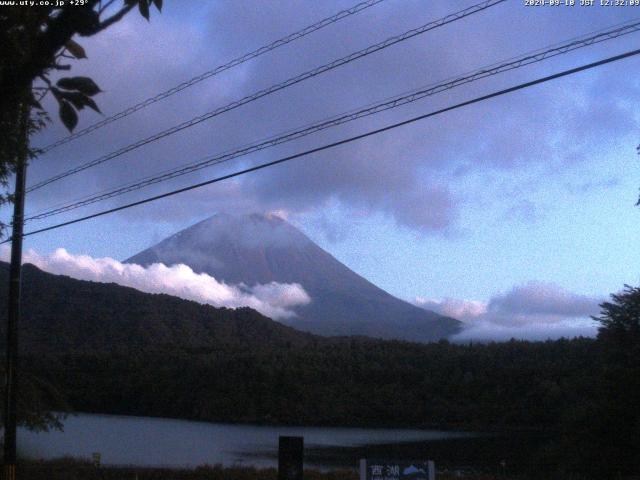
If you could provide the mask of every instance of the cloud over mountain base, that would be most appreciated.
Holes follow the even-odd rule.
[[[465,324],[464,330],[451,339],[455,341],[503,341],[511,339],[542,340],[562,338],[572,338],[581,336],[592,337],[597,335],[598,323],[590,318],[599,314],[601,299],[573,294],[556,285],[538,282],[530,282],[525,285],[515,287],[508,292],[495,295],[487,302],[446,298],[442,300],[433,300],[417,297],[414,303],[420,307],[459,319]]]
[[[168,266],[158,263],[145,267],[134,264],[125,264],[111,258],[94,258],[87,255],[74,255],[60,248],[48,255],[41,255],[33,250],[28,250],[23,256],[23,263],[30,263],[49,273],[69,276],[75,279],[117,284],[133,288],[148,293],[163,293],[217,307],[250,307],[273,319],[289,318],[295,316],[294,307],[307,304],[311,299],[300,284],[276,283],[260,284],[250,287],[244,284],[230,285],[219,281],[207,274],[197,274],[189,266],[182,264]],[[9,248],[5,246],[0,251],[0,258],[5,261],[9,260]]]

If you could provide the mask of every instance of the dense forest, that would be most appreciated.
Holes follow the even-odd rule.
[[[138,349],[129,352],[46,355],[27,357],[30,367],[60,387],[71,405],[80,411],[160,416],[200,420],[282,424],[447,427],[474,429],[500,429],[506,427],[555,428],[565,408],[577,409],[593,387],[595,345],[593,340],[578,340],[542,343],[509,342],[501,344],[465,346],[442,343],[425,345],[357,340],[340,344],[285,348],[169,349],[165,351]]]
[[[23,368],[55,409],[66,405],[72,411],[170,417],[212,421],[282,424],[420,427],[470,430],[498,435],[527,434],[545,439],[530,448],[529,463],[551,465],[554,470],[606,477],[613,471],[630,473],[637,470],[636,459],[640,457],[640,361],[640,291],[629,289],[607,306],[599,339],[580,339],[539,342],[512,341],[503,343],[458,345],[445,342],[422,344],[355,338],[325,338],[297,332],[247,309],[218,309],[162,295],[148,295],[123,287],[86,282],[46,274],[31,267],[25,270],[25,307]]]
[[[307,347],[239,349],[241,348],[156,351],[140,349],[126,353],[42,355],[25,358],[31,372],[52,382],[61,391],[74,411],[144,415],[215,421],[281,424],[462,428],[501,435],[515,432],[547,435],[548,441],[530,455],[547,463],[571,470],[604,467],[603,458],[623,469],[632,471],[638,450],[638,379],[639,371],[612,370],[606,359],[607,353],[596,340],[580,339],[539,343],[514,342],[486,345],[454,345],[447,342],[426,345],[358,340],[338,344]]]

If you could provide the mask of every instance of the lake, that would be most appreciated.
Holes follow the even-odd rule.
[[[193,467],[205,464],[214,464],[265,467],[275,467],[277,463],[277,446],[279,435],[304,436],[306,467],[325,469],[340,466],[356,467],[357,459],[343,456],[335,461],[335,456],[325,457],[320,452],[332,452],[343,449],[346,453],[362,447],[411,444],[470,438],[468,433],[427,430],[304,427],[279,427],[209,423],[157,418],[89,414],[78,414],[67,418],[64,422],[64,431],[36,433],[20,429],[18,435],[18,447],[20,454],[37,459],[51,459],[67,456],[91,458],[93,452],[100,452],[103,465],[122,465],[175,467]]]

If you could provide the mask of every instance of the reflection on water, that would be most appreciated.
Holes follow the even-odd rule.
[[[426,430],[301,427],[284,427],[220,424],[153,418],[84,414],[66,418],[63,432],[35,433],[20,429],[18,437],[18,447],[21,454],[33,458],[51,459],[66,456],[90,458],[93,452],[101,452],[102,464],[119,465],[181,467],[193,467],[204,464],[241,465],[264,467],[275,467],[279,435],[303,436],[306,449],[384,444],[460,438],[466,438],[469,434]],[[321,463],[306,462],[307,467],[327,467]]]

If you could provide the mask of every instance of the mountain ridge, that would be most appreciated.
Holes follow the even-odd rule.
[[[113,283],[105,283],[74,279],[67,276],[47,273],[30,264],[24,264],[23,270],[20,335],[20,347],[28,352],[57,353],[71,352],[80,353],[127,351],[134,349],[161,349],[165,348],[202,349],[237,347],[257,348],[262,345],[271,347],[302,346],[331,340],[318,337],[281,324],[248,307],[233,309],[216,307],[164,294],[148,293]],[[0,261],[0,302],[6,303],[8,292],[8,264]],[[6,309],[0,312],[0,331],[4,332],[6,321]]]
[[[299,283],[312,298],[308,305],[295,307],[298,316],[280,321],[299,330],[321,335],[361,335],[379,338],[426,342],[445,338],[459,331],[461,324],[456,320],[416,306],[392,296],[344,265],[316,244],[302,232],[278,216],[255,214],[241,216],[218,214],[186,228],[129,258],[125,262],[147,266],[159,262],[169,265],[181,263],[188,265],[197,273],[206,273],[225,283],[254,285],[272,282]]]

